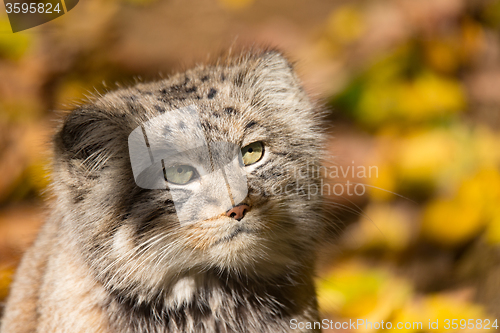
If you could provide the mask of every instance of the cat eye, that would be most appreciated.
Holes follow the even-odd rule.
[[[242,148],[241,150],[243,161],[246,167],[247,166],[253,164],[259,161],[262,157],[264,148],[262,142],[254,142]]]
[[[167,181],[170,183],[178,185],[184,185],[188,183],[192,180],[196,178],[197,174],[196,169],[191,166],[187,165],[179,165],[170,167],[164,169],[164,175]]]

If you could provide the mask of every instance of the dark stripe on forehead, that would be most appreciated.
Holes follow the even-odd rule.
[[[203,121],[201,124],[203,129],[206,131],[219,130],[217,126],[213,124],[212,124],[208,121]]]
[[[247,130],[253,127],[258,124],[256,121],[251,121],[245,125],[245,130]]]
[[[141,114],[146,113],[143,111],[145,111],[142,105],[139,103],[128,101],[127,100],[126,104],[129,111],[133,114]]]
[[[161,106],[156,104],[155,106],[154,104],[155,109],[159,112],[161,113],[165,113],[166,111],[165,107]]]
[[[217,92],[218,91],[214,88],[211,88],[207,95],[208,99],[213,99],[215,96]]]
[[[241,70],[241,71],[237,73],[234,79],[234,83],[237,87],[241,87],[243,84],[243,82],[247,73],[246,70]]]
[[[122,98],[121,99],[125,101],[126,102],[136,102],[138,99],[138,97],[134,95],[124,95],[120,97]]]

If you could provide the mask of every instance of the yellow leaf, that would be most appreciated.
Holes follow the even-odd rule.
[[[368,179],[369,185],[370,185],[367,190],[371,198],[378,201],[386,201],[394,198],[394,194],[392,192],[396,192],[396,186],[395,173],[393,167],[386,161],[380,160],[382,161],[372,164],[377,167],[378,173]]]
[[[428,72],[419,76],[412,82],[404,83],[399,86],[396,111],[399,117],[405,118],[413,121],[422,121],[453,114],[463,110],[466,104],[464,91],[460,84],[457,80],[453,80],[438,76],[432,73]]]
[[[399,178],[408,183],[412,183],[429,184],[433,185],[443,172],[447,166],[453,163],[459,150],[453,137],[444,131],[436,130],[435,131],[423,132],[410,134],[405,138],[401,139],[396,154],[395,160],[397,173]]]
[[[333,41],[337,41],[341,43],[350,43],[360,38],[365,31],[365,27],[363,15],[361,13],[356,7],[349,5],[345,5],[332,12],[328,20],[328,25],[327,30],[328,34]]]
[[[428,204],[424,211],[422,226],[422,234],[426,237],[435,241],[441,244],[453,246],[461,244],[473,238],[482,228],[485,224],[481,210],[473,203],[463,202],[456,199],[437,199]]]
[[[350,262],[338,265],[327,276],[322,279],[317,281],[318,291],[318,299],[320,307],[323,311],[341,316],[347,318],[376,318],[373,320],[384,319],[393,311],[401,306],[411,295],[411,289],[408,284],[403,281],[398,279],[382,269],[373,269],[356,262]]]

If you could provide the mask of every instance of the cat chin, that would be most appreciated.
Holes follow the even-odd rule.
[[[293,257],[293,252],[285,246],[279,248],[279,244],[275,244],[273,249],[269,244],[264,245],[267,241],[254,237],[251,239],[253,235],[249,235],[242,233],[242,234],[222,242],[212,247],[207,251],[205,259],[208,266],[217,267],[223,271],[232,272],[238,275],[262,277],[267,276],[275,276],[285,271],[296,264],[296,258]]]

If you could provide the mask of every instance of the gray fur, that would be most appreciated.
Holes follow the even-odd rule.
[[[145,83],[111,92],[70,112],[54,139],[55,155],[52,187],[56,198],[52,213],[34,245],[26,254],[18,270],[6,308],[0,333],[48,332],[290,332],[290,319],[301,321],[319,320],[313,278],[316,245],[323,229],[318,213],[321,196],[308,196],[308,185],[319,183],[318,175],[305,172],[306,164],[318,166],[323,139],[320,127],[320,114],[309,100],[287,60],[277,52],[267,51],[222,61],[212,66],[201,66],[159,82]],[[127,146],[127,136],[140,124],[164,112],[193,104],[198,107],[204,131],[209,141],[223,140],[242,146],[261,140],[265,147],[265,157],[260,164],[247,167],[249,192],[245,202],[252,207],[241,222],[222,216],[182,227],[176,220],[175,209],[168,190],[144,190],[134,183]],[[288,194],[276,189],[288,186]],[[303,170],[299,178],[295,170]]]

